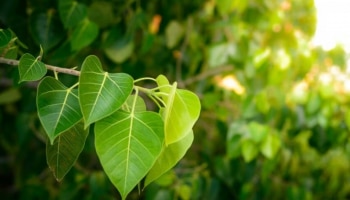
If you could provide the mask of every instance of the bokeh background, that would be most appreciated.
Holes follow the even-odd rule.
[[[341,46],[342,39],[350,37],[341,27],[347,27],[344,12],[345,3],[335,7],[337,1],[329,1],[325,7],[317,7],[313,0],[175,0],[108,0],[1,0],[0,5],[0,27],[12,29],[24,45],[15,50],[20,53],[39,54],[39,44],[44,48],[43,62],[64,67],[80,66],[87,55],[93,54],[99,57],[105,69],[110,72],[127,72],[135,78],[148,76],[153,77],[163,74],[180,86],[195,92],[200,98],[202,105],[201,115],[194,129],[195,139],[191,148],[177,166],[139,194],[137,188],[127,199],[299,199],[350,199],[350,71],[348,65],[348,46]],[[119,195],[102,170],[94,148],[94,136],[90,133],[85,147],[76,164],[61,183],[56,182],[46,163],[45,148],[46,139],[37,117],[35,99],[37,82],[18,84],[18,72],[16,68],[0,64],[0,194],[2,199],[119,199]],[[81,23],[63,24],[63,8],[59,8],[59,1],[68,1],[79,8],[76,21]],[[61,74],[60,79],[68,85],[77,80],[73,77]],[[327,9],[331,14],[316,16]],[[335,21],[330,21],[331,16],[339,16]],[[317,26],[317,22],[325,24]]]

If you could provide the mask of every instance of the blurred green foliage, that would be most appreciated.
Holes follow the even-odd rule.
[[[350,197],[350,143],[349,138],[350,116],[349,112],[350,76],[346,71],[346,54],[340,46],[328,51],[311,45],[310,40],[314,34],[316,18],[313,1],[291,0],[258,0],[240,1],[236,0],[176,1],[155,0],[151,1],[129,0],[125,1],[115,0],[106,1],[84,0],[73,2],[78,14],[65,22],[66,13],[58,12],[60,6],[69,1],[29,0],[5,0],[0,3],[0,15],[1,25],[11,28],[32,53],[38,53],[40,44],[44,49],[43,62],[59,66],[70,67],[79,65],[88,54],[96,54],[109,72],[123,71],[130,74],[135,78],[147,76],[155,77],[159,74],[166,74],[169,79],[197,93],[201,98],[203,107],[199,121],[194,130],[195,135],[192,147],[176,168],[142,191],[141,198],[146,199],[345,199]],[[84,150],[73,170],[59,184],[55,181],[46,164],[45,157],[45,141],[36,113],[35,100],[36,84],[17,84],[16,68],[0,67],[0,192],[4,198],[33,199],[119,199],[118,194],[103,172],[94,151],[91,133]],[[74,82],[73,77],[61,75],[67,84]],[[138,193],[136,189],[129,199],[138,199]],[[23,47],[17,50],[23,53]]]

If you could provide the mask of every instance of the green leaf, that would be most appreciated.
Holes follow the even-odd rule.
[[[146,177],[145,184],[144,182],[144,187],[145,187],[155,180],[157,179],[173,167],[174,167],[179,160],[184,157],[185,154],[190,147],[192,143],[194,138],[193,131],[189,132],[185,137],[178,141],[167,146],[164,146],[162,152],[154,165]]]
[[[7,46],[10,42],[12,38],[12,34],[10,30],[8,29],[0,29],[0,48],[3,47]]]
[[[50,10],[45,13],[41,12],[40,13],[36,12],[35,12],[31,15],[29,19],[30,25],[30,29],[32,36],[34,39],[37,45],[41,45],[43,47],[44,51],[48,51],[48,50],[53,48],[53,47],[61,42],[65,35],[63,33],[62,35],[63,29],[62,25],[60,22],[58,18],[53,11],[54,10]]]
[[[79,80],[79,99],[86,127],[90,124],[110,115],[119,109],[125,102],[131,93],[133,86],[133,78],[127,74],[121,73],[108,73],[103,71],[99,59],[95,56],[88,56],[85,60],[82,65],[81,74]]]
[[[41,79],[46,73],[47,71],[47,69],[44,63],[43,63],[29,53],[24,53],[26,54],[23,54],[19,61],[19,65],[18,66],[20,78],[19,82],[28,81],[33,81]]]
[[[88,130],[84,130],[82,123],[79,123],[74,126],[68,130],[59,135],[54,141],[52,145],[47,141],[46,148],[46,153],[47,163],[49,167],[58,181],[61,181],[75,163],[78,157],[84,148],[86,139],[88,135]]]
[[[233,55],[237,54],[237,48],[235,44],[225,43],[221,44],[217,44],[210,47],[209,46],[209,50],[208,63],[210,67],[217,67],[226,64],[230,59]]]
[[[114,13],[113,3],[112,2],[104,1],[95,1],[89,6],[88,11],[88,15],[89,19],[97,24],[100,28],[104,28],[109,26],[112,25],[115,18]]]
[[[226,150],[227,148],[227,154],[228,158],[235,158],[239,156],[240,156],[241,152],[241,135],[237,134],[236,134],[232,136],[231,137],[229,140],[227,140]]]
[[[159,75],[156,80],[158,84],[159,88],[161,92],[167,95],[160,95],[164,100],[166,105],[164,111],[162,115],[165,125],[165,137],[166,145],[176,142],[185,137],[192,129],[199,116],[201,107],[200,102],[197,96],[193,93],[189,91],[181,89],[176,89],[176,82],[172,86],[168,85],[168,80],[163,75]]]
[[[134,42],[131,38],[127,37],[123,37],[116,40],[110,44],[104,49],[107,56],[110,59],[114,62],[117,63],[121,63],[125,61],[132,55],[134,48]]]
[[[167,25],[166,30],[166,44],[168,48],[172,48],[176,46],[179,42],[183,36],[185,31],[184,30],[184,29],[180,23],[176,21],[172,21]]]
[[[142,179],[152,167],[161,152],[164,139],[164,124],[159,114],[147,111],[143,112],[133,112],[129,113],[122,111],[118,111],[107,117],[95,123],[95,143],[97,155],[98,155],[104,170],[121,195],[124,200],[128,194]]]
[[[235,10],[237,13],[241,12],[245,10],[247,6],[247,2],[245,1],[237,1],[225,0],[221,0],[217,2],[217,8],[220,14],[226,16],[224,15],[228,15],[231,12]]]
[[[38,87],[37,98],[37,103],[38,115],[41,122],[52,144],[56,137],[60,134],[68,130],[76,124],[82,119],[82,115],[79,104],[78,97],[78,93],[77,89],[66,88],[62,83],[55,79],[51,77],[45,77],[40,83]]]
[[[12,103],[17,101],[21,98],[21,94],[19,90],[17,89],[19,88],[10,88],[0,93],[0,105],[5,104],[7,104]]]
[[[5,58],[12,59],[17,59],[18,51],[18,47],[16,46],[12,46],[8,47],[4,47],[0,48],[0,55]]]
[[[242,155],[246,163],[251,161],[258,155],[259,151],[258,147],[254,141],[247,139],[242,141]]]
[[[266,157],[270,159],[274,158],[278,151],[281,145],[281,141],[280,140],[276,134],[269,134],[262,143],[260,149],[262,154]]]
[[[135,112],[141,112],[146,111],[146,105],[142,97],[138,96],[136,96],[136,101],[135,106],[134,103],[135,95],[130,95],[127,99],[122,108],[123,110],[130,113],[134,106],[134,108]]]
[[[252,140],[257,143],[259,143],[263,140],[265,139],[269,132],[269,127],[265,125],[263,125],[253,121],[248,124],[249,135],[250,135]]]
[[[257,94],[256,93],[255,100],[257,109],[261,112],[265,114],[267,114],[269,111],[271,107],[270,102],[268,97],[267,92],[263,91],[264,92],[261,92]]]
[[[71,36],[70,41],[72,50],[75,51],[79,50],[87,46],[93,42],[96,38],[98,35],[99,30],[97,25],[93,22],[87,19],[86,19],[80,23],[74,30]]]
[[[58,7],[61,20],[63,23],[65,28],[70,28],[74,27],[80,23],[87,15],[87,9],[85,5],[72,0],[59,0]]]

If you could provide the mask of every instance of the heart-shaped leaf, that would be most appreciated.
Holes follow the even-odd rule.
[[[161,151],[164,139],[163,122],[159,114],[147,111],[143,112],[129,113],[122,111],[117,111],[110,116],[95,123],[95,142],[96,150],[102,165],[109,178],[121,194],[121,195],[124,200],[127,195],[141,180],[151,168],[158,157]]]
[[[43,48],[45,52],[51,49],[57,45],[64,39],[65,35],[61,33],[64,31],[62,30],[64,30],[62,25],[57,14],[51,9],[46,12],[38,12],[36,11],[32,13],[29,19],[30,26],[29,26],[32,37],[38,46],[39,44]]]
[[[66,88],[62,83],[55,79],[51,77],[45,77],[40,83],[38,87],[37,98],[37,103],[38,115],[41,122],[52,144],[55,138],[61,133],[69,129],[79,122],[82,118],[82,114],[80,108],[78,97],[78,93],[77,89]]]
[[[47,71],[47,69],[44,63],[43,63],[29,53],[24,53],[26,54],[23,54],[19,61],[19,65],[18,66],[20,78],[19,82],[28,81],[33,81],[41,79],[46,73]]]
[[[72,0],[59,0],[58,7],[61,20],[66,28],[70,28],[75,26],[81,22],[87,15],[87,9],[85,5]]]
[[[165,125],[165,137],[166,145],[176,142],[185,137],[192,129],[199,116],[201,107],[200,102],[197,96],[193,93],[187,90],[179,89],[176,88],[176,82],[172,85],[167,85],[168,83],[167,79],[161,75],[156,79],[161,92],[168,95],[161,95],[165,102],[165,107],[164,111],[162,115]]]
[[[79,123],[74,126],[68,130],[59,135],[54,141],[52,145],[47,141],[46,148],[46,154],[47,162],[49,167],[52,171],[55,177],[59,181],[61,181],[75,163],[78,157],[84,148],[86,139],[88,135],[88,130],[84,130],[82,123]]]
[[[79,99],[86,127],[92,123],[97,121],[113,113],[119,109],[124,103],[130,94],[133,88],[133,79],[130,75],[122,73],[108,73],[103,71],[99,59],[95,56],[88,56],[83,63],[81,73],[79,80]]]
[[[86,19],[79,23],[78,25],[74,30],[72,34],[70,39],[71,47],[73,51],[77,51],[87,46],[93,42],[96,38],[98,35],[99,30],[97,25],[93,22],[87,19]]]
[[[192,143],[194,138],[193,131],[189,132],[185,137],[178,141],[167,146],[164,146],[162,152],[156,162],[151,169],[146,177],[145,184],[144,182],[144,187],[145,187],[165,173],[170,169],[175,166],[178,161],[182,158],[190,147]]]

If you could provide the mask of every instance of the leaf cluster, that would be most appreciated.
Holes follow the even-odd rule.
[[[103,71],[101,61],[94,55],[86,57],[79,72],[71,75],[79,75],[78,82],[69,87],[65,86],[58,78],[58,72],[72,73],[58,67],[51,67],[41,62],[42,52],[36,57],[28,53],[23,54],[19,60],[7,60],[6,56],[13,43],[10,43],[14,37],[9,30],[0,29],[0,43],[4,49],[0,53],[6,57],[1,58],[9,64],[18,64],[19,82],[40,80],[37,90],[36,104],[38,116],[48,138],[46,149],[47,163],[58,181],[62,180],[75,163],[84,146],[91,126],[95,135],[95,148],[104,171],[120,193],[123,199],[145,178],[144,188],[170,169],[183,157],[193,142],[193,133],[192,129],[200,114],[200,101],[195,94],[187,90],[177,88],[177,83],[170,84],[165,76],[159,75],[156,79],[148,78],[143,78],[135,80],[129,75],[125,73],[111,73]],[[158,107],[155,112],[148,110],[145,101],[138,93],[144,92]],[[151,89],[140,86],[136,83],[146,80],[152,80],[157,86]],[[54,71],[54,77],[46,75],[48,68]]]

